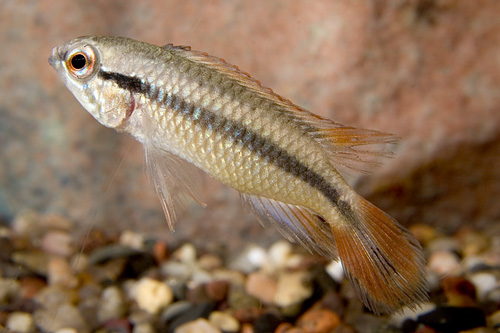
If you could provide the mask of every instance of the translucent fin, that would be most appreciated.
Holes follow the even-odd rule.
[[[354,172],[368,173],[372,170],[380,165],[382,159],[390,157],[393,155],[391,150],[389,149],[391,144],[395,144],[400,140],[397,136],[372,130],[362,129],[347,126],[325,119],[318,119],[307,122],[316,130],[309,132],[324,148],[326,153],[329,157],[332,164],[342,173],[350,175]]]
[[[326,257],[332,258],[336,256],[336,250],[330,226],[316,214],[312,211],[306,208],[288,204],[271,199],[256,196],[241,194],[242,199],[246,206],[252,209],[258,216],[262,223],[269,223],[277,227],[281,234],[290,241],[299,243],[311,251],[314,251]]]
[[[148,144],[144,144],[144,163],[147,176],[154,187],[161,202],[170,230],[173,231],[175,222],[180,212],[192,198],[201,205],[205,206],[200,197],[202,181],[202,176],[201,171],[193,165],[176,156],[171,153]]]
[[[357,195],[353,201],[353,221],[338,221],[332,224],[332,230],[337,244],[339,255],[347,275],[353,284],[359,296],[365,305],[377,314],[385,313],[393,311],[404,305],[413,307],[427,299],[426,270],[422,249],[410,232],[401,226],[393,219],[367,201]]]

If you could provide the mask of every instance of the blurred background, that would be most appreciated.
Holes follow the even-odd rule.
[[[236,193],[212,181],[206,183],[208,209],[203,209],[193,204],[181,218],[174,234],[169,233],[158,199],[143,174],[141,146],[131,138],[100,125],[77,102],[47,62],[52,47],[80,35],[110,35],[125,36],[159,45],[169,43],[185,45],[219,56],[236,65],[281,95],[313,112],[345,124],[398,134],[403,140],[395,149],[396,155],[379,169],[356,180],[355,186],[365,196],[405,225],[424,223],[448,234],[466,226],[499,232],[500,208],[500,20],[500,2],[495,0],[470,1],[462,0],[365,1],[338,0],[256,1],[231,0],[191,1],[16,1],[2,0],[0,4],[0,144],[0,222],[7,225],[26,211],[67,216],[77,227],[77,232],[84,234],[96,227],[114,235],[128,229],[161,237],[174,244],[188,240],[198,245],[223,243],[231,250],[249,242],[267,244],[281,237],[276,230],[262,228],[253,216],[244,213]]]

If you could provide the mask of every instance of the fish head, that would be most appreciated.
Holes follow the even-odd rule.
[[[66,86],[85,109],[98,121],[106,127],[120,129],[133,112],[135,103],[131,92],[121,88],[115,83],[102,77],[102,73],[106,68],[106,62],[113,66],[116,62],[116,50],[103,38],[93,37],[80,37],[69,41],[53,48],[52,53],[48,60],[49,64],[56,70]]]

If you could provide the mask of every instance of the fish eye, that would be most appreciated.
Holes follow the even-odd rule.
[[[93,72],[96,59],[94,51],[91,47],[88,46],[82,50],[76,50],[71,53],[67,57],[66,64],[68,69],[71,74],[77,78],[82,79],[89,77]]]
[[[74,55],[70,59],[72,67],[77,70],[79,70],[85,67],[87,63],[87,57],[82,53],[78,53]]]

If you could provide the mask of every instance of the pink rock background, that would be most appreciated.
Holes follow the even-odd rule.
[[[434,225],[448,233],[466,225],[499,230],[500,210],[500,18],[500,2],[495,0],[333,1],[214,1],[47,1],[1,1],[0,6],[0,143],[0,219],[8,224],[19,211],[34,209],[43,213],[61,213],[75,221],[82,233],[95,226],[114,234],[129,229],[162,236],[173,243],[188,240],[204,245],[224,243],[233,248],[248,242],[267,243],[280,237],[275,230],[261,228],[253,216],[244,214],[236,194],[211,181],[207,181],[208,209],[191,206],[173,236],[169,233],[158,201],[142,172],[142,153],[140,145],[128,137],[101,126],[79,105],[47,62],[52,47],[80,35],[121,35],[160,45],[170,43],[186,45],[225,58],[285,97],[314,112],[346,124],[394,133],[403,138],[395,157],[374,173],[359,178],[357,189],[406,225],[419,222]]]

